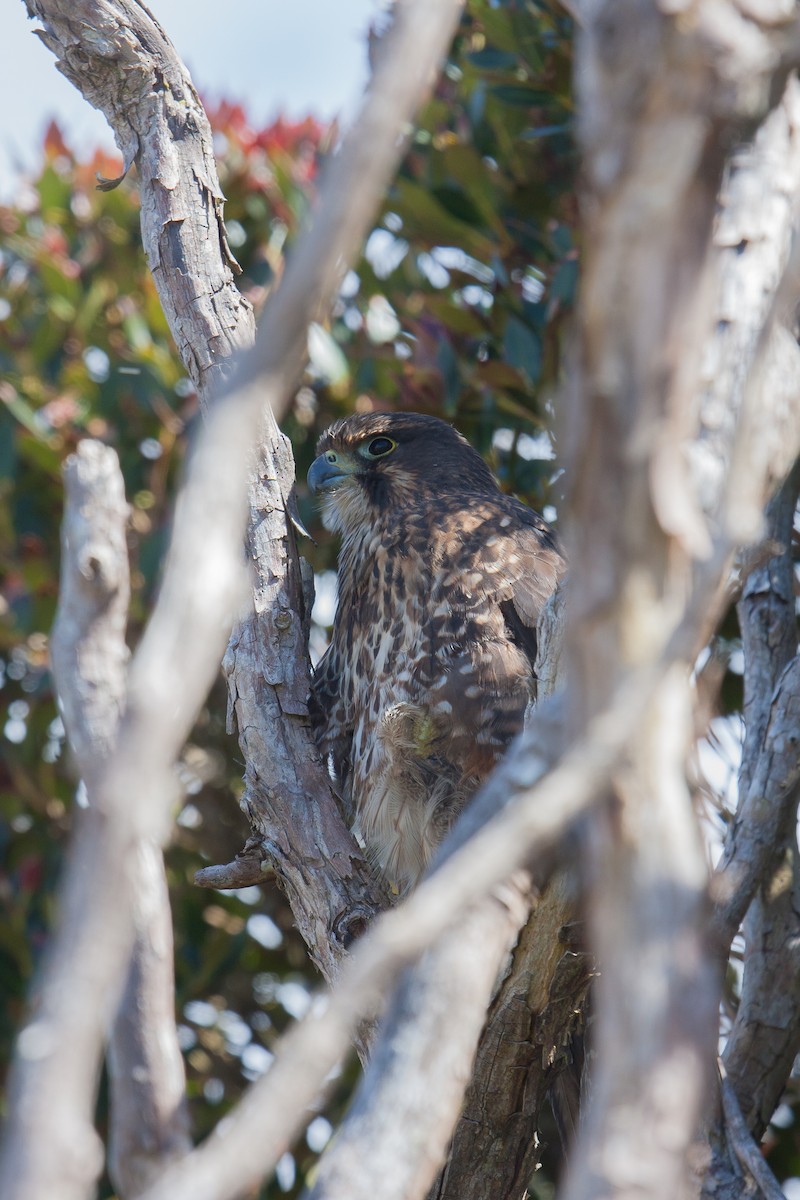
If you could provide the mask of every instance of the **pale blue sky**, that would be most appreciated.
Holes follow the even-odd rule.
[[[381,0],[221,0],[149,0],[148,4],[174,42],[201,93],[212,99],[226,98],[243,101],[256,122],[265,122],[282,110],[292,116],[352,114],[367,79],[366,32],[373,17],[384,7]],[[53,57],[31,32],[37,23],[28,21],[22,0],[0,0],[4,7],[0,35],[0,196],[7,199],[20,172],[34,165],[44,130],[52,116],[58,116],[70,143],[83,150],[97,144],[114,145],[105,121],[56,70]]]

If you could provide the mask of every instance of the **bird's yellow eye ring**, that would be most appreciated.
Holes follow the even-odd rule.
[[[367,456],[371,458],[378,458],[386,456],[396,448],[397,443],[392,439],[386,436],[379,436],[372,439],[364,448]]]

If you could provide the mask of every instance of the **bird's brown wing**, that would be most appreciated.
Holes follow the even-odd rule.
[[[443,738],[436,749],[453,765],[457,765],[467,786],[475,786],[488,772],[522,726],[525,709],[535,694],[536,625],[542,610],[564,572],[565,563],[551,530],[536,513],[508,497],[499,497],[473,535],[462,540],[462,570],[452,573],[453,612],[439,637],[440,644],[452,632],[452,654],[447,653],[441,674],[430,679],[430,706]]]
[[[506,586],[510,594],[499,601],[510,639],[524,651],[534,669],[537,650],[536,628],[541,613],[565,572],[566,563],[553,532],[538,514],[513,499],[507,499],[507,507],[514,521],[513,532],[506,551],[508,557],[516,556],[516,561],[509,566],[506,575]]]

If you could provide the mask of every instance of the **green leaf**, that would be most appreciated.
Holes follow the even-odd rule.
[[[476,310],[458,305],[446,297],[433,295],[425,298],[425,309],[436,317],[447,329],[466,335],[479,336],[485,331],[485,322]]]
[[[533,382],[537,381],[541,372],[542,361],[541,344],[539,338],[518,318],[512,315],[507,320],[503,347],[505,361],[523,372]]]
[[[535,141],[560,134],[570,133],[572,128],[570,121],[557,124],[546,125],[525,130],[520,136],[524,141]]]
[[[436,361],[442,376],[444,384],[444,410],[449,415],[455,414],[461,389],[461,381],[457,357],[452,346],[448,340],[443,339],[440,343],[436,357]]]
[[[51,216],[50,210],[54,210],[58,214],[69,208],[71,197],[71,186],[69,180],[56,172],[53,167],[48,165],[41,174],[37,187],[43,214],[47,217]]]
[[[16,473],[16,450],[14,434],[15,430],[14,422],[11,415],[0,408],[0,479],[10,480],[14,478]]]
[[[551,99],[550,94],[539,89],[522,85],[501,85],[490,88],[491,95],[505,104],[517,107],[531,107],[548,104]]]
[[[152,339],[150,329],[142,314],[136,311],[126,315],[122,322],[122,327],[131,349],[136,353],[146,353],[152,345]]]
[[[463,189],[445,185],[433,189],[433,194],[447,212],[458,219],[472,225],[482,225],[482,214]]]
[[[518,55],[513,52],[499,50],[488,45],[485,49],[471,53],[466,56],[467,61],[480,70],[492,71],[512,69],[518,64]]]
[[[480,21],[487,38],[493,46],[505,51],[516,54],[518,46],[518,38],[515,33],[510,12],[504,7],[488,8],[488,5],[481,14]]]
[[[82,283],[80,279],[66,275],[52,260],[45,258],[38,264],[38,271],[41,277],[45,291],[65,297],[73,306],[77,306],[81,298]]]
[[[557,270],[548,291],[548,299],[551,304],[558,303],[568,307],[572,305],[574,301],[578,282],[578,264],[577,259],[573,258],[563,262]]]
[[[71,322],[75,316],[75,305],[63,295],[54,294],[50,296],[47,303],[49,311],[57,320],[67,324]]]
[[[406,179],[397,180],[395,195],[391,199],[392,209],[398,213],[406,224],[410,224],[429,245],[445,244],[461,245],[469,253],[480,259],[489,259],[495,248],[493,241],[469,224],[448,212],[431,192],[425,188]]]

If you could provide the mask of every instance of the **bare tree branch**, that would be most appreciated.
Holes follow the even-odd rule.
[[[65,513],[61,534],[62,554],[58,609],[50,639],[50,658],[71,751],[85,782],[91,787],[91,772],[112,751],[126,696],[126,671],[129,655],[125,639],[130,593],[129,569],[126,536],[128,509],[116,452],[98,442],[85,439],[64,465]]]
[[[307,725],[308,682],[304,624],[307,607],[292,533],[285,514],[295,476],[290,447],[277,429],[270,408],[284,402],[306,361],[306,332],[309,322],[326,311],[348,264],[358,250],[405,143],[410,120],[432,84],[461,9],[460,0],[444,0],[432,6],[420,1],[398,5],[394,30],[384,41],[378,69],[358,120],[326,171],[313,224],[296,246],[279,289],[264,311],[255,357],[240,366],[238,379],[249,379],[259,363],[263,378],[250,399],[262,409],[263,425],[251,445],[262,447],[249,479],[249,550],[256,571],[254,611],[234,633],[226,660],[232,702],[247,766],[247,800],[252,828],[292,904],[296,921],[315,961],[328,979],[335,977],[343,950],[385,901],[337,809]],[[141,176],[143,240],[168,320],[189,372],[206,402],[230,352],[253,341],[252,314],[235,289],[221,219],[221,198],[208,123],[187,74],[161,29],[138,0],[28,0],[29,11],[47,21],[46,43],[59,55],[59,67],[107,117],[128,162],[135,153]]]
[[[744,686],[744,706],[745,736],[740,774],[740,786],[744,796],[751,789],[765,751],[776,744],[776,736],[768,732],[770,725],[774,725],[777,693],[782,690],[782,678],[796,656],[798,647],[792,542],[794,520],[800,486],[800,460],[767,507],[767,536],[775,551],[760,567],[749,574],[737,607],[745,661]],[[783,770],[775,773],[779,779],[788,773]],[[735,827],[730,839],[736,841]]]
[[[62,537],[63,551],[59,608],[51,640],[51,659],[70,745],[88,787],[90,811],[79,813],[72,850],[75,862],[84,863],[83,888],[92,888],[92,857],[97,847],[96,828],[102,823],[94,809],[92,779],[113,748],[119,719],[125,705],[126,627],[129,592],[129,573],[125,532],[128,512],[121,473],[113,449],[85,439],[65,464],[66,503]],[[136,934],[132,965],[111,1038],[111,1162],[123,1196],[134,1194],[169,1161],[190,1149],[185,1103],[183,1062],[175,1030],[171,916],[161,853],[150,842],[141,842],[131,871]],[[45,1056],[30,1066],[22,1096],[46,1095],[55,1103],[64,1137],[69,1141],[75,1119],[91,1126],[95,1080],[93,1070],[83,1071],[77,1096],[63,1056]],[[51,961],[50,974],[42,980],[42,1006],[37,1020],[48,1020],[47,1007],[57,995],[59,963]],[[64,1147],[58,1143],[36,1148],[37,1155],[55,1159],[50,1168],[55,1174]],[[90,1004],[85,1018],[93,1039],[107,1016]],[[66,930],[65,943],[73,945],[79,937],[75,928]],[[79,1040],[68,1053],[81,1056],[87,1043]],[[80,911],[72,908],[73,919],[80,920]]]
[[[713,240],[716,251],[716,288],[714,333],[703,348],[698,433],[687,449],[703,512],[714,521],[732,473],[733,435],[760,349],[764,327],[777,317],[778,330],[770,337],[768,390],[771,420],[760,424],[755,436],[768,442],[762,455],[769,462],[770,492],[791,468],[790,448],[796,440],[797,408],[793,401],[800,387],[800,349],[790,331],[794,325],[792,293],[783,311],[773,311],[781,282],[788,267],[800,201],[800,81],[791,74],[780,103],[764,120],[753,139],[738,145],[730,159],[720,193]],[[755,504],[760,514],[764,497],[756,495]],[[749,481],[739,480],[737,486],[749,487]]]
[[[798,655],[791,542],[800,471],[797,465],[768,509],[768,534],[777,553],[748,576],[738,610],[745,654],[745,711],[746,733],[740,777],[740,801],[711,890],[717,901],[712,928],[719,950],[725,951],[743,919],[746,950],[741,999],[723,1057],[727,1077],[723,1080],[722,1105],[710,1127],[711,1166],[703,1193],[722,1200],[740,1194],[740,1162],[751,1175],[754,1167],[740,1150],[762,1136],[782,1093],[800,1045],[800,916],[800,871],[797,860],[796,815],[798,796],[798,729],[800,725],[800,659]],[[762,1159],[761,1174],[772,1175]]]
[[[567,469],[572,488],[568,545],[573,610],[566,640],[569,676],[580,702],[573,721],[603,705],[623,664],[657,658],[677,610],[693,613],[699,626],[698,600],[721,574],[743,522],[717,504],[712,523],[703,519],[701,499],[686,468],[686,446],[695,435],[703,350],[712,332],[709,300],[715,272],[711,243],[716,196],[731,139],[749,133],[783,87],[786,55],[797,54],[797,19],[780,23],[775,12],[744,23],[736,5],[695,3],[688,21],[681,5],[600,2],[583,5],[584,27],[578,37],[577,77],[587,184],[584,276],[580,311],[581,371],[572,388]],[[685,1157],[699,1117],[715,1049],[717,988],[703,938],[705,868],[685,777],[689,704],[685,673],[668,671],[614,784],[614,806],[592,821],[589,847],[593,944],[601,969],[594,1028],[597,1056],[589,1109],[565,1189],[569,1200],[610,1195],[674,1198],[686,1191]],[[761,462],[748,459],[762,498],[768,486]],[[745,452],[740,417],[729,453]]]
[[[800,1046],[800,877],[794,818],[772,872],[765,873],[764,882],[752,904],[744,924],[746,947],[745,966],[739,1010],[723,1056],[730,1083],[751,1133],[757,1139],[761,1138],[782,1096]]]
[[[754,1140],[740,1109],[736,1094],[729,1080],[725,1075],[723,1066],[720,1082],[722,1101],[726,1126],[726,1132],[731,1142],[735,1154],[756,1185],[764,1200],[783,1200],[784,1193],[765,1161],[759,1147]]]
[[[780,832],[797,807],[797,787],[800,776],[797,742],[800,725],[800,659],[795,658],[783,670],[771,699],[767,723],[763,730],[763,738],[750,783],[744,792],[719,865],[711,882],[712,897],[717,902],[710,931],[718,949],[726,952],[742,921],[756,889],[763,880],[780,841]]]
[[[82,986],[65,992],[63,985],[76,955],[86,952],[84,917],[94,904],[96,875],[106,849],[103,812],[95,807],[77,813],[69,867],[60,889],[60,931],[37,981],[35,1015],[20,1035],[5,1132],[4,1194],[12,1195],[17,1180],[26,1180],[35,1169],[63,1189],[62,1195],[82,1195],[102,1165],[102,1147],[93,1127],[98,1045],[113,1014],[116,992],[106,987],[94,994],[96,961],[90,963]],[[102,760],[112,749],[125,694],[125,638],[129,593],[129,572],[125,533],[128,509],[115,453],[97,442],[85,442],[65,466],[66,508],[62,532],[62,556],[59,607],[49,647],[70,745],[90,790]],[[49,1138],[36,1137],[42,1096],[47,1096]],[[109,935],[100,927],[98,952],[103,955]]]
[[[800,213],[800,83],[793,75],[788,81],[780,104],[769,114],[752,142],[736,151],[721,197],[721,211],[714,238],[719,251],[719,296],[714,337],[709,341],[702,372],[708,380],[701,402],[699,436],[690,448],[703,507],[710,513],[725,495],[732,457],[731,434],[760,352],[770,363],[762,384],[771,417],[760,417],[757,438],[768,442],[760,456],[769,469],[747,473],[747,488],[777,479],[790,467],[800,407],[800,350],[788,331],[779,327],[765,347],[761,333],[770,315],[791,318],[791,293],[784,303],[789,313],[775,313],[775,300],[790,259],[790,248]],[[789,665],[796,648],[791,558],[774,556],[779,547],[788,548],[797,489],[796,478],[787,482],[768,510],[768,557],[749,571],[739,606],[747,663],[745,716],[747,735],[741,776],[739,812],[726,840],[725,851],[710,884],[715,907],[710,932],[721,953],[726,953],[779,839],[781,805],[792,807],[796,758],[790,737],[797,724],[797,668]],[[758,489],[751,505],[760,506],[764,496]]]
[[[176,1031],[172,917],[162,852],[151,842],[141,842],[133,867],[135,937],[128,976],[109,1039],[108,1062],[110,1089],[109,1172],[120,1197],[136,1197],[171,1162],[182,1157],[191,1150],[184,1065]]]
[[[131,945],[133,884],[128,872],[142,839],[162,839],[174,790],[173,763],[213,678],[234,610],[241,604],[243,567],[237,550],[244,521],[243,467],[256,443],[266,404],[279,411],[304,362],[307,320],[330,302],[342,273],[366,232],[369,219],[403,145],[402,137],[414,107],[430,85],[433,69],[449,39],[460,6],[450,2],[430,8],[422,3],[403,5],[392,39],[360,117],[328,175],[315,228],[299,246],[282,284],[279,314],[265,319],[261,343],[240,376],[246,380],[212,414],[194,449],[178,504],[161,594],[128,673],[128,703],[113,756],[89,775],[96,814],[91,873],[78,858],[70,861],[65,886],[68,902],[63,926],[52,943],[43,973],[49,988],[48,1001],[20,1036],[1,1174],[5,1196],[37,1200],[58,1191],[66,1200],[86,1194],[100,1165],[96,1138],[91,1127],[91,1105],[103,1030],[111,1014]],[[62,5],[53,0],[29,8],[48,21],[48,43],[60,53],[74,52],[84,84],[101,57],[116,63],[116,72],[133,90],[124,98],[135,112],[136,70],[125,72],[120,41],[129,47],[141,6],[124,22],[105,4]],[[59,1106],[37,1106],[34,1079],[46,1059],[46,1069],[73,1081],[83,1079],[84,1102],[58,1130],[50,1124]],[[99,86],[91,97],[119,116],[121,96]],[[54,1155],[36,1155],[42,1143],[54,1147]],[[149,75],[137,85],[144,94],[154,82]],[[418,43],[421,29],[431,34]]]
[[[443,1160],[471,1073],[475,1051],[499,972],[529,908],[529,881],[523,871],[520,877],[474,907],[443,936],[403,978],[387,1014],[365,1076],[339,1134],[321,1160],[308,1200],[372,1200],[378,1194],[386,1200],[414,1200],[425,1195]]]

